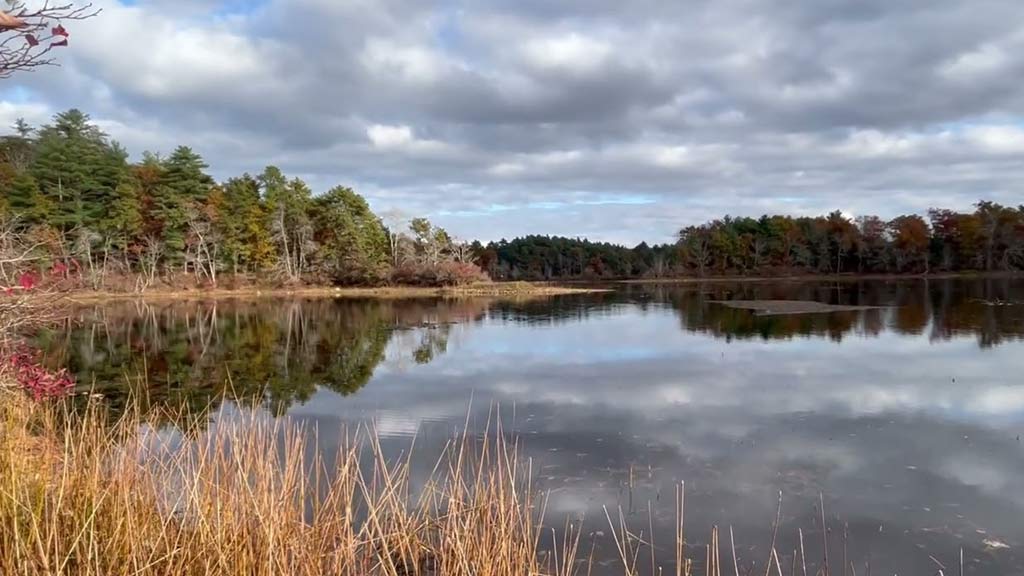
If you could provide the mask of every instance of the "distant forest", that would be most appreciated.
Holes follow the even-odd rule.
[[[57,114],[50,124],[36,128],[19,120],[12,135],[0,137],[0,284],[71,281],[88,288],[143,290],[154,285],[232,285],[242,282],[333,284],[459,284],[482,279],[513,280],[597,279],[688,276],[874,273],[914,274],[941,271],[1024,271],[1024,206],[1007,207],[986,201],[977,202],[972,213],[933,208],[927,218],[909,214],[887,221],[871,215],[850,219],[837,211],[822,217],[763,216],[759,218],[728,218],[680,229],[675,243],[629,247],[571,238],[532,236],[485,244],[458,240],[423,218],[379,217],[353,189],[339,185],[316,197],[302,179],[290,178],[274,167],[217,182],[207,174],[207,163],[189,147],[177,147],[167,158],[146,152],[139,163],[128,163],[128,153],[76,109]]]
[[[1024,204],[1015,208],[980,200],[971,213],[936,208],[929,211],[927,220],[919,215],[904,215],[887,221],[873,215],[849,219],[838,211],[819,217],[763,216],[759,218],[728,217],[679,230],[676,243],[651,246],[644,243],[632,248],[577,239],[535,236],[489,244],[478,253],[477,260],[492,277],[502,279],[546,279],[588,277],[634,278],[645,277],[811,274],[918,274],[934,272],[1004,272],[1024,270]]]

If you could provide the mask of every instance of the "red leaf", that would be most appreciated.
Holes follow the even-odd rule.
[[[23,290],[30,290],[34,287],[35,283],[35,278],[32,274],[26,273],[19,276],[19,283]]]
[[[66,38],[69,37],[69,34],[64,27],[59,23],[58,25],[52,28],[51,32],[53,36],[62,36]]]
[[[50,43],[51,47],[64,47],[68,46],[68,41],[69,40],[65,39],[60,41]]]
[[[25,37],[26,41],[29,45],[29,46],[34,47],[39,45],[39,41],[35,38],[35,36],[31,34],[27,34]]]

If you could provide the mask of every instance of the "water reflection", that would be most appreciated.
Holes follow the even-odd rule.
[[[787,339],[797,336],[824,336],[838,342],[851,333],[859,335],[877,335],[886,330],[912,335],[927,333],[932,340],[946,340],[966,334],[976,335],[980,346],[987,347],[1024,337],[1024,283],[1019,277],[970,281],[951,279],[908,281],[904,280],[821,283],[817,282],[761,282],[700,284],[683,288],[661,285],[634,288],[634,292],[645,296],[656,302],[668,301],[680,314],[683,328],[728,339],[739,338]],[[843,305],[891,307],[890,309],[814,314],[759,316],[746,311],[710,305],[709,300],[806,300]]]
[[[796,548],[795,527],[803,527],[809,543],[821,541],[815,503],[823,491],[834,531],[842,532],[837,516],[850,524],[850,556],[888,573],[935,573],[929,554],[950,562],[961,545],[966,549],[968,574],[1022,573],[1024,494],[1024,388],[1019,376],[1024,370],[1024,282],[1018,279],[827,283],[744,283],[696,285],[632,285],[613,293],[519,302],[298,300],[107,306],[82,309],[67,330],[51,332],[42,341],[52,362],[68,362],[83,382],[95,381],[115,403],[124,394],[124,374],[144,373],[151,402],[160,406],[205,405],[218,398],[260,398],[268,410],[318,424],[324,449],[336,446],[342,425],[373,421],[393,452],[406,449],[414,433],[421,448],[435,451],[468,416],[472,430],[482,431],[493,405],[498,403],[550,494],[548,517],[558,527],[567,515],[587,517],[601,572],[614,555],[602,508],[621,509],[637,527],[653,523],[660,562],[670,574],[674,485],[686,480],[691,541],[698,553],[710,524],[734,525],[742,559],[764,559],[778,489],[787,494],[780,550]],[[802,299],[885,308],[817,315],[762,316],[709,303],[719,299]],[[831,557],[842,557],[838,535]]]
[[[486,310],[486,302],[297,300],[209,301],[166,303],[126,302],[79,308],[62,329],[46,332],[37,340],[48,364],[68,367],[79,383],[79,389],[101,393],[118,407],[131,395],[168,412],[202,414],[215,409],[223,399],[262,404],[273,414],[284,414],[293,404],[307,401],[316,390],[325,389],[347,397],[368,383],[392,339],[409,347],[409,354],[416,363],[425,363],[444,351],[454,322],[472,321]]]

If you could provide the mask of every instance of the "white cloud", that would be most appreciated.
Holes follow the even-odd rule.
[[[1024,151],[1024,129],[1016,126],[994,126],[979,126],[968,128],[965,132],[967,142],[977,146],[985,151],[1002,154],[1018,154]]]
[[[884,133],[877,130],[858,130],[852,134],[844,141],[836,147],[836,151],[842,155],[864,158],[879,157],[890,157],[894,158],[911,156],[919,147],[921,142],[919,138],[911,137],[905,135]]]
[[[529,64],[541,69],[578,74],[591,74],[600,70],[609,61],[613,48],[605,42],[575,32],[555,37],[532,39],[523,46],[523,54]]]
[[[1010,59],[1003,49],[991,44],[987,44],[977,49],[959,55],[947,62],[940,68],[940,73],[949,78],[958,81],[967,81],[978,80],[980,76],[998,72],[1009,63]]]
[[[88,64],[93,71],[95,80],[156,101],[206,97],[216,91],[222,98],[255,95],[267,99],[279,97],[288,89],[289,75],[280,63],[280,58],[293,54],[293,47],[247,36],[242,23],[232,28],[216,22],[199,23],[178,20],[169,14],[146,10],[146,6],[126,6],[107,1],[99,17],[76,24],[74,38],[75,57]]]
[[[686,166],[692,162],[692,158],[688,148],[685,146],[663,146],[654,148],[650,152],[650,157],[652,162],[658,166],[668,168],[677,168]]]
[[[439,154],[452,151],[450,147],[442,141],[416,138],[412,129],[406,125],[392,126],[375,124],[370,126],[366,130],[366,134],[374,148],[383,151],[398,151],[410,153],[429,154]]]
[[[515,176],[521,174],[526,171],[526,167],[523,164],[515,162],[500,162],[488,168],[488,172],[496,176],[503,177]]]
[[[36,125],[48,121],[53,112],[46,104],[34,102],[30,103],[14,103],[6,101],[0,101],[0,126],[6,128],[12,126],[20,117],[30,124]]]
[[[367,128],[367,135],[374,146],[382,149],[402,147],[413,143],[414,139],[411,128],[407,126],[395,126],[373,125]]]

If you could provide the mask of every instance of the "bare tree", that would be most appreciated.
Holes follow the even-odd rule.
[[[27,71],[41,66],[56,65],[52,50],[66,46],[70,35],[63,22],[85,20],[98,14],[101,10],[92,8],[92,4],[77,6],[73,3],[59,4],[52,4],[47,0],[30,8],[20,0],[6,0],[7,10],[0,9],[0,78],[7,78],[19,71]]]
[[[12,284],[12,272],[22,256],[21,238],[18,232],[17,217],[7,217],[0,213],[0,285],[6,286]]]
[[[164,244],[158,236],[154,235],[147,235],[144,239],[144,249],[140,256],[139,261],[143,274],[138,278],[137,283],[136,290],[142,292],[155,282],[156,276],[159,266],[160,261],[164,251]]]
[[[382,215],[382,219],[388,231],[389,247],[392,259],[392,266],[396,267],[402,264],[402,260],[401,247],[403,235],[400,231],[409,224],[409,217],[400,209],[396,208],[392,208],[385,211]]]
[[[713,255],[711,244],[710,232],[702,227],[695,227],[691,226],[679,232],[678,237],[678,242],[684,248],[686,256],[690,263],[697,267],[699,276],[704,276],[706,268],[711,262]]]
[[[289,230],[286,217],[287,207],[284,202],[278,202],[272,218],[271,227],[273,240],[280,245],[282,251],[279,260],[286,278],[289,282],[297,279],[297,274],[294,269],[292,249],[289,244]]]
[[[460,239],[453,239],[449,246],[449,250],[452,257],[456,262],[463,263],[471,263],[473,259],[473,252],[471,243]]]
[[[666,275],[667,265],[665,255],[659,252],[654,254],[652,261],[651,271],[654,277],[661,278]]]
[[[207,215],[193,205],[187,213],[190,236],[188,246],[197,276],[206,275],[215,287],[217,282],[217,248],[220,243],[213,225]]]
[[[105,279],[106,271],[106,259],[98,264],[93,252],[93,246],[103,238],[91,229],[79,226],[68,232],[72,239],[71,249],[74,258],[80,262],[84,261],[87,266],[89,284],[94,290],[99,289]]]

